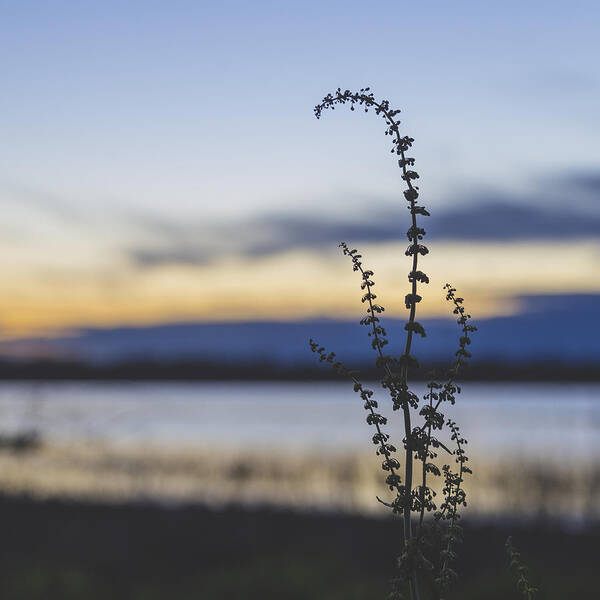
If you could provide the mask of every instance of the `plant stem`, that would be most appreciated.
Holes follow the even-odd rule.
[[[427,440],[422,463],[422,482],[420,498],[421,500],[421,505],[417,535],[419,539],[421,536],[424,518],[425,508],[425,490],[427,478],[427,471],[426,467],[431,438],[431,432],[432,426],[430,421],[428,428]],[[433,389],[432,384],[430,384],[429,391],[429,405],[432,409],[433,398],[432,397]]]
[[[409,404],[405,402],[403,406],[405,432],[406,436],[405,491],[406,505],[404,511],[404,529],[405,541],[412,538],[411,518],[412,498],[413,459],[411,418]],[[388,112],[382,109],[383,113],[390,123],[396,137],[397,146],[401,157],[401,167],[404,180],[411,191],[415,191],[407,174],[405,153],[402,147],[398,124]],[[411,304],[408,328],[404,355],[408,356],[411,350],[413,335],[413,330],[411,326],[415,320],[416,309],[417,281],[416,277],[412,277],[411,291],[413,299]],[[418,247],[418,238],[415,232],[412,241],[413,248],[412,273],[417,271],[419,253],[416,251]],[[413,232],[417,231],[417,224],[415,208],[415,198],[411,196],[410,207],[412,226]],[[415,600],[420,600],[419,590],[416,573],[413,573],[412,579],[411,592]],[[401,387],[407,388],[408,366],[405,361],[401,370]]]
[[[407,334],[403,361],[400,373],[400,382],[398,391],[405,396],[401,404],[404,419],[405,439],[405,470],[403,520],[405,547],[413,536],[411,523],[413,468],[413,446],[410,405],[406,397],[408,373],[408,359],[410,355],[413,337],[413,327],[415,320],[417,298],[417,277],[413,274],[417,273],[418,259],[420,247],[416,216],[418,211],[415,202],[418,194],[411,182],[411,177],[416,173],[409,173],[406,167],[407,163],[404,147],[410,145],[400,136],[398,123],[393,118],[394,112],[388,110],[389,104],[385,101],[381,103],[376,102],[372,95],[368,95],[361,90],[361,94],[356,94],[353,102],[358,101],[375,108],[375,113],[384,115],[388,128],[388,133],[395,136],[396,153],[401,157],[399,164],[402,171],[402,177],[408,187],[405,196],[409,202],[412,224],[409,236],[412,258],[412,270],[408,277],[411,282],[411,291],[410,312],[408,322],[406,326]],[[419,588],[415,570],[408,581],[412,600],[420,600]],[[349,91],[342,94],[338,88],[337,101],[344,102],[352,96]],[[384,362],[384,367],[392,382],[394,379],[388,365]],[[337,100],[330,95],[327,100],[332,106]],[[317,105],[315,109],[316,117],[320,116],[321,107]],[[378,343],[377,347],[380,357],[384,356]]]

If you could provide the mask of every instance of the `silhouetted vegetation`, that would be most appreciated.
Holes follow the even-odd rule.
[[[387,520],[337,514],[300,514],[287,511],[235,509],[218,510],[197,506],[172,508],[149,504],[115,505],[37,500],[0,496],[0,521],[4,542],[0,547],[0,597],[6,600],[82,600],[152,600],[201,598],[205,600],[369,600],[387,596],[388,580],[396,570],[393,558],[397,545],[396,528]],[[503,544],[510,530],[530,565],[542,600],[591,599],[597,586],[597,526],[578,532],[561,530],[546,523],[511,523],[507,525],[465,523],[465,541],[456,568],[470,575],[460,580],[453,598],[465,600],[504,600],[514,595],[515,581],[506,566]]]
[[[25,361],[0,361],[0,376],[3,380],[52,381],[68,380],[161,381],[209,381],[214,380],[235,381],[326,381],[339,380],[339,376],[332,372],[313,365],[287,366],[268,361],[227,363],[192,360],[186,361],[163,361],[141,360],[97,364],[79,361],[41,360]],[[600,382],[600,364],[594,363],[573,365],[549,362],[529,363],[499,363],[473,362],[461,376],[463,381],[544,381],[548,382],[573,381]],[[411,370],[412,380],[427,381],[428,372],[443,370],[444,364],[425,364]],[[350,367],[360,371],[365,380],[377,380],[380,371],[372,364],[358,364],[350,363]]]
[[[416,308],[421,299],[419,286],[429,284],[429,277],[419,269],[419,258],[430,252],[422,242],[426,232],[416,219],[429,216],[428,210],[416,201],[419,197],[418,173],[413,170],[415,160],[406,154],[414,142],[413,138],[401,135],[397,118],[400,111],[391,109],[388,100],[377,101],[368,87],[356,92],[338,90],[329,94],[314,109],[316,118],[320,118],[324,110],[334,110],[339,104],[372,112],[385,121],[385,134],[392,139],[391,152],[399,157],[398,164],[406,188],[403,193],[410,215],[410,226],[406,234],[409,242],[405,253],[412,263],[408,274],[409,290],[404,299],[408,314],[404,350],[399,356],[389,352],[387,334],[381,316],[385,309],[376,302],[374,272],[364,267],[361,254],[342,241],[340,246],[361,279],[362,301],[366,306],[366,314],[360,322],[369,332],[370,344],[376,355],[375,365],[382,388],[388,392],[393,410],[402,412],[404,468],[396,457],[397,448],[386,428],[389,419],[379,412],[380,401],[375,399],[374,392],[363,384],[365,375],[343,364],[335,354],[311,338],[310,347],[319,357],[320,362],[329,363],[335,373],[351,381],[367,412],[366,422],[375,429],[372,441],[383,460],[381,467],[386,474],[385,482],[394,497],[390,501],[378,500],[403,520],[401,552],[390,598],[397,600],[441,600],[457,587],[459,578],[455,567],[458,558],[457,547],[462,541],[459,508],[468,506],[463,483],[465,476],[472,473],[467,464],[464,439],[456,422],[445,414],[448,405],[454,405],[461,390],[456,379],[470,358],[471,335],[477,328],[473,326],[454,287],[445,284],[446,299],[451,302],[461,331],[453,365],[442,375],[437,373],[427,376],[427,391],[421,398],[409,388],[409,375],[421,367],[411,352],[413,337],[426,337],[425,327],[416,320]],[[516,574],[518,592],[527,600],[533,600],[538,591],[530,582],[527,570],[510,537],[506,543],[511,568]],[[429,479],[443,476],[442,498],[438,500]],[[454,465],[446,463],[440,468],[437,455],[445,452],[454,458]],[[449,439],[442,442],[439,436],[444,429],[449,430]],[[488,581],[486,596],[494,589]],[[423,423],[415,425],[420,416]]]
[[[72,380],[77,381],[97,380],[120,381],[339,381],[339,376],[332,372],[313,365],[305,365],[285,367],[268,361],[231,363],[199,361],[161,361],[141,360],[96,364],[79,361],[71,362],[56,360],[38,360],[34,361],[0,361],[0,378],[5,380],[50,381]],[[496,363],[474,362],[461,376],[462,381],[600,381],[600,364],[595,363],[575,365],[548,362],[532,363]],[[411,369],[411,377],[416,381],[427,381],[429,372],[442,370],[445,365],[431,364]],[[379,370],[372,364],[349,364],[351,368],[360,371],[366,381],[375,381],[379,375]]]
[[[446,300],[450,302],[460,330],[458,345],[453,362],[442,374],[432,373],[428,378],[426,394],[421,398],[409,387],[409,371],[420,366],[412,351],[412,343],[415,336],[427,337],[424,326],[416,320],[416,309],[422,298],[419,287],[430,283],[428,275],[419,269],[419,258],[428,254],[429,250],[422,242],[427,232],[418,224],[418,218],[430,216],[428,210],[418,202],[419,188],[415,183],[420,177],[413,169],[416,159],[406,156],[415,139],[400,134],[397,116],[400,112],[391,108],[387,100],[377,101],[368,87],[356,92],[338,90],[333,94],[328,94],[315,108],[315,117],[320,118],[323,111],[339,105],[349,104],[352,111],[357,107],[367,112],[372,110],[386,122],[385,134],[392,139],[392,153],[399,157],[398,164],[406,188],[403,193],[410,215],[410,226],[406,234],[409,244],[404,254],[410,258],[411,266],[408,276],[409,290],[405,297],[405,305],[409,313],[404,329],[406,334],[403,354],[397,357],[389,353],[387,332],[380,317],[385,309],[375,301],[373,271],[364,267],[361,255],[344,242],[339,243],[343,253],[350,258],[353,268],[361,277],[362,303],[366,305],[366,314],[359,323],[367,327],[370,344],[376,355],[375,365],[380,371],[378,378],[383,389],[388,391],[393,410],[401,412],[403,424],[404,469],[401,476],[401,462],[396,458],[397,446],[385,429],[388,419],[379,412],[379,402],[372,391],[359,380],[359,372],[344,365],[335,354],[311,339],[310,349],[319,355],[320,362],[329,363],[335,372],[351,381],[355,392],[359,394],[367,413],[366,422],[376,429],[372,441],[383,460],[381,467],[386,474],[385,482],[394,497],[389,502],[376,498],[403,519],[402,551],[398,559],[398,574],[393,580],[392,598],[400,600],[408,595],[411,600],[426,598],[441,600],[456,584],[458,576],[454,568],[457,556],[456,546],[462,541],[459,510],[467,505],[463,482],[466,475],[471,474],[465,449],[467,442],[455,421],[444,414],[447,408],[455,403],[461,388],[456,379],[470,357],[471,334],[477,330],[463,305],[464,301],[450,284],[445,284]],[[436,477],[443,477],[442,497],[438,501],[430,480]],[[413,514],[419,519],[415,528],[412,521]],[[445,457],[441,464],[438,460],[438,453]],[[439,438],[445,429],[447,440]],[[425,513],[432,513],[432,518],[425,520]]]
[[[28,452],[38,449],[42,441],[41,439],[41,435],[37,430],[29,429],[10,434],[8,433],[0,433],[0,450],[9,450],[18,453]]]

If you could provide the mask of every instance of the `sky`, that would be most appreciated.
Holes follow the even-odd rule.
[[[421,307],[425,314],[446,314],[441,287],[448,279],[458,286],[473,314],[489,316],[519,312],[519,294],[600,293],[600,35],[600,5],[595,2],[458,2],[312,2],[56,2],[0,1],[0,133],[4,142],[0,148],[0,271],[4,276],[0,301],[0,336],[51,333],[78,327],[199,320],[296,319],[315,316],[346,317],[360,314],[358,281],[336,246],[341,239],[358,246],[375,275],[382,302],[392,315],[402,316],[409,264],[404,254],[408,224],[400,177],[381,123],[374,115],[340,109],[315,120],[312,107],[330,90],[368,86],[401,110],[402,131],[416,139],[413,149],[423,202],[429,209],[430,253],[421,264],[432,280]]]

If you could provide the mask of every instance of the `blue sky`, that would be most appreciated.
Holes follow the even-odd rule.
[[[579,216],[598,215],[598,187],[573,184],[599,175],[600,5],[592,2],[415,3],[383,2],[374,7],[352,2],[0,2],[0,33],[3,93],[0,97],[0,199],[5,210],[0,239],[7,290],[0,307],[0,321],[7,330],[144,320],[262,317],[265,311],[288,318],[316,312],[312,295],[290,308],[289,282],[272,286],[269,308],[258,310],[248,269],[279,274],[307,286],[306,270],[319,267],[327,277],[345,267],[320,247],[285,248],[291,231],[280,223],[359,222],[399,210],[399,175],[376,117],[337,111],[317,122],[311,108],[330,89],[368,86],[403,110],[403,128],[413,138],[424,203],[443,215],[470,204],[498,202],[573,211]],[[532,256],[548,257],[549,247],[573,269],[573,261],[592,265],[598,256],[598,233],[569,234],[567,247],[560,229],[532,237]],[[518,240],[478,240],[484,256],[519,256]],[[573,285],[560,273],[529,291],[551,293]],[[248,248],[278,240],[269,256],[249,259]],[[586,266],[580,274],[588,283],[577,291],[597,291],[596,271]],[[366,240],[377,259],[390,249],[388,238]],[[498,291],[468,283],[471,293],[488,299]],[[457,232],[448,244],[460,255],[458,244],[475,244]],[[346,292],[334,286],[326,292],[335,305]],[[221,307],[205,302],[207,280]],[[248,293],[247,311],[239,299]]]

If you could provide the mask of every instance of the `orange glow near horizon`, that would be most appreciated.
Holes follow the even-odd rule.
[[[36,270],[4,264],[4,291],[0,302],[0,324],[4,338],[32,335],[51,335],[82,326],[148,325],[163,322],[186,321],[290,320],[314,317],[359,318],[361,314],[359,280],[344,257],[333,251],[325,253],[293,251],[262,258],[231,258],[206,266],[166,266],[144,270],[119,262],[71,271],[63,269],[41,277]],[[450,280],[465,298],[468,309],[477,318],[515,313],[519,308],[513,297],[523,294],[600,292],[600,245],[596,242],[504,244],[493,243],[436,243],[420,264],[432,281],[423,292],[424,299],[418,307],[421,317],[450,315],[441,287]],[[406,275],[408,263],[404,254],[405,244],[372,244],[362,249],[365,264],[374,270],[378,299],[386,308],[386,316],[405,317],[403,298],[408,289]]]

